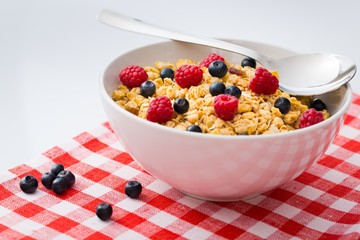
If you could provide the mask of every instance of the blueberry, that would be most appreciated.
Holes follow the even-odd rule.
[[[153,95],[155,93],[156,89],[156,84],[155,86],[154,82],[150,81],[147,81],[143,82],[140,86],[140,94],[144,97],[146,98]]]
[[[167,78],[174,79],[174,71],[170,68],[163,68],[160,73],[160,76],[162,79]]]
[[[42,184],[48,189],[52,189],[52,183],[56,177],[56,175],[52,172],[47,172],[42,175],[41,180]]]
[[[173,106],[175,111],[180,114],[182,114],[188,111],[189,107],[189,103],[187,99],[183,98],[177,98],[174,102]]]
[[[64,166],[61,164],[56,164],[52,166],[51,171],[52,172],[57,176],[59,172],[63,171],[64,170]]]
[[[67,189],[67,184],[65,179],[60,177],[59,177],[55,178],[55,179],[52,184],[52,189],[56,194],[60,194],[64,193]]]
[[[242,93],[242,92],[239,87],[238,87],[234,85],[230,85],[232,86],[228,86],[224,91],[224,94],[228,94],[229,95],[234,96],[239,99]]]
[[[96,214],[98,217],[100,219],[104,221],[110,219],[113,212],[112,206],[110,204],[103,202],[99,204],[98,204],[96,208]]]
[[[20,180],[20,187],[23,192],[28,193],[34,193],[36,190],[38,186],[38,182],[36,178],[30,175],[28,175],[26,176]]]
[[[284,97],[280,97],[276,99],[274,103],[274,107],[278,108],[282,114],[284,114],[288,113],[291,107],[291,103],[290,103],[289,99],[288,99]]]
[[[197,125],[191,125],[185,130],[193,132],[197,132],[202,133],[202,132],[201,128]]]
[[[326,109],[327,109],[327,107],[323,101],[319,99],[314,99],[310,105],[310,108],[313,108],[318,111],[322,111]]]
[[[141,194],[142,190],[142,186],[139,182],[135,180],[130,180],[132,181],[128,181],[125,186],[125,191],[126,195],[130,197],[131,198],[136,198]]]
[[[243,67],[248,66],[252,68],[256,68],[256,60],[252,58],[244,58],[241,63],[242,68]]]
[[[228,71],[228,69],[226,65],[223,61],[219,60],[215,60],[217,61],[214,61],[209,65],[208,70],[211,75],[211,76],[221,78],[225,76]]]
[[[73,173],[71,171],[67,170],[64,170],[60,172],[57,176],[59,179],[59,177],[65,179],[65,180],[67,184],[67,188],[68,188],[72,187],[75,182],[75,177]]]
[[[210,85],[209,90],[209,91],[212,96],[216,96],[220,94],[223,94],[225,90],[226,87],[225,86],[222,82],[214,82]]]

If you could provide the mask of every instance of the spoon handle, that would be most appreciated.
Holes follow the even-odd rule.
[[[106,24],[120,29],[143,34],[164,38],[180,41],[184,42],[197,44],[217,48],[235,53],[240,54],[244,56],[253,58],[266,67],[269,61],[267,57],[251,49],[227,42],[215,39],[194,36],[177,32],[164,29],[144,22],[119,13],[108,10],[102,10],[97,17],[99,21]]]

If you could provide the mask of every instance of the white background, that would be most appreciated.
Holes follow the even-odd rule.
[[[160,26],[184,32],[211,37],[234,38],[264,42],[281,46],[300,52],[332,52],[347,56],[360,64],[360,1],[354,0],[309,0],[293,1],[283,0],[243,1],[217,0],[196,1],[192,0],[172,1],[159,0],[145,1],[71,0],[0,0],[0,169],[7,169],[30,160],[50,148],[67,140],[84,131],[95,128],[106,120],[99,98],[98,87],[98,78],[105,65],[116,56],[135,47],[163,40],[157,38],[126,32],[96,22],[96,14],[103,9],[118,11]],[[360,93],[360,80],[358,74],[351,82],[354,92]]]

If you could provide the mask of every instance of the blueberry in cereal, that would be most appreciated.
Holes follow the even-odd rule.
[[[228,86],[224,91],[224,94],[228,94],[229,95],[234,96],[239,99],[241,95],[242,92],[241,92],[240,88],[234,85],[232,85]]]
[[[174,73],[173,69],[169,68],[170,67],[166,67],[162,69],[160,73],[160,77],[163,79],[167,78],[174,79]]]
[[[288,113],[291,108],[291,103],[288,98],[282,97],[280,97],[276,99],[274,103],[274,107],[278,108],[282,114],[284,114]]]
[[[212,96],[216,96],[220,94],[223,94],[226,88],[226,87],[223,82],[219,82],[218,81],[211,83],[211,84],[209,88],[209,91]]]
[[[146,98],[151,96],[155,93],[156,89],[156,85],[151,81],[147,81],[143,82],[140,86],[140,94],[144,97]]]
[[[327,109],[327,107],[325,103],[320,99],[317,98],[313,100],[310,105],[310,108],[314,108],[318,111],[322,111],[326,109]]]
[[[197,125],[193,124],[195,125],[190,125],[189,128],[188,126],[186,130],[192,132],[196,132],[201,133],[202,132],[201,128]]]
[[[244,58],[241,63],[242,68],[243,67],[247,66],[255,69],[256,67],[256,60],[252,58],[248,57],[249,58]]]
[[[214,61],[209,65],[208,70],[211,75],[211,76],[221,78],[225,76],[228,71],[228,69],[226,65],[223,61],[219,60],[215,60],[217,61]]]
[[[174,102],[173,107],[175,111],[176,112],[180,114],[182,114],[188,111],[189,107],[189,103],[187,99],[185,98],[177,98]]]

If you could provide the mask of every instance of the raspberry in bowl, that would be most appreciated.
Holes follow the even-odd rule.
[[[211,201],[234,201],[254,196],[273,189],[297,177],[320,159],[334,139],[343,123],[345,114],[351,103],[351,90],[349,85],[345,85],[337,90],[323,95],[313,97],[309,104],[304,103],[309,100],[291,96],[279,90],[276,81],[281,81],[281,72],[277,73],[270,69],[253,68],[253,63],[242,56],[211,48],[176,42],[167,41],[142,47],[128,52],[118,57],[108,65],[101,76],[100,89],[102,101],[110,124],[123,147],[146,171],[180,191],[190,196]],[[270,45],[243,41],[235,42],[262,52],[273,57],[283,57],[293,54],[291,51]],[[147,78],[135,77],[134,86],[127,86],[120,79],[119,74],[129,66],[139,66],[147,73]],[[226,64],[227,72],[212,76],[208,69],[213,61],[221,61]],[[317,106],[316,112],[307,111],[312,103]],[[216,64],[215,68],[224,69],[222,64]],[[305,113],[303,118],[300,125],[301,113]],[[261,83],[265,77],[267,86]],[[137,67],[135,72],[144,73]],[[132,82],[131,77],[124,82]],[[200,80],[200,70],[203,76]],[[155,84],[146,83],[148,80]],[[320,98],[323,104],[318,103]],[[324,118],[318,117],[321,113]],[[321,105],[327,106],[321,109]]]

